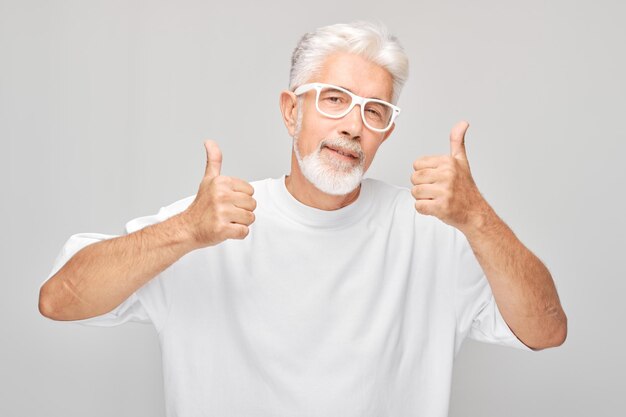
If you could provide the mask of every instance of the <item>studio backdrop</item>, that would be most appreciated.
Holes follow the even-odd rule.
[[[0,0],[0,103],[2,251],[0,305],[0,416],[164,416],[163,383],[158,339],[153,326],[132,323],[105,329],[49,320],[38,313],[38,292],[68,236],[82,231],[121,235],[128,220],[157,213],[160,208],[196,192],[205,170],[204,139],[215,139],[223,153],[222,174],[252,181],[289,174],[292,141],[280,118],[278,96],[288,85],[291,54],[301,35],[320,26],[363,19],[383,22],[399,38],[410,58],[410,75],[398,103],[403,110],[392,135],[381,147],[366,176],[409,188],[413,161],[420,156],[448,154],[450,128],[461,119],[471,123],[465,141],[473,177],[487,200],[520,238],[550,269],[569,321],[569,334],[564,346],[535,353],[466,340],[455,362],[450,416],[614,416],[626,408],[623,385],[625,338],[622,329],[626,275],[623,260],[626,231],[624,220],[626,80],[624,4],[619,1],[578,2],[533,0],[525,1],[320,1],[304,3],[289,1],[82,1]]]

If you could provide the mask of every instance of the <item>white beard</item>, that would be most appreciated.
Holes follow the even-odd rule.
[[[298,96],[298,114],[296,122],[296,131],[293,137],[293,147],[300,170],[306,179],[319,190],[327,194],[336,195],[345,195],[355,190],[359,185],[365,173],[365,156],[359,143],[343,137],[322,140],[316,149],[303,159],[298,148],[298,137],[302,128],[302,98]],[[360,162],[356,165],[334,158],[327,158],[320,155],[325,145],[332,145],[344,148],[349,149],[355,153]]]
[[[364,173],[365,158],[358,142],[352,141],[343,137],[322,140],[316,149],[308,155],[303,158],[300,154],[298,147],[298,137],[301,127],[301,114],[299,110],[297,122],[296,131],[293,137],[293,148],[301,171],[304,177],[316,187],[323,192],[332,195],[345,195],[356,189],[359,185],[363,177]],[[332,145],[352,150],[357,154],[359,161],[356,165],[352,163],[344,161],[334,157],[322,156],[321,152],[325,145]]]

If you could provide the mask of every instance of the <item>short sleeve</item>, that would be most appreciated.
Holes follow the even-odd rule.
[[[163,320],[168,310],[169,297],[162,272],[136,291],[110,312],[97,316],[85,319],[67,321],[73,323],[93,326],[112,327],[128,322],[151,323],[159,330]],[[61,249],[55,260],[51,271],[45,281],[41,284],[40,288],[55,274],[80,250],[88,245],[104,240],[121,236],[97,233],[79,233],[70,236]],[[190,204],[193,198],[188,197],[159,210],[157,214],[135,218],[127,222],[125,226],[125,233],[129,234],[150,225],[161,222],[181,211]]]
[[[454,228],[453,261],[452,270],[456,278],[455,297],[455,307],[457,322],[457,333],[461,341],[466,337],[481,342],[506,346],[529,351],[535,351],[519,340],[506,323],[499,310],[488,281],[465,236],[458,230]]]

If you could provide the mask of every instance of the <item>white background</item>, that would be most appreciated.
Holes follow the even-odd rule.
[[[133,323],[113,328],[93,328],[51,321],[38,314],[37,294],[66,238],[77,232],[122,233],[126,220],[157,212],[160,207],[195,193],[205,169],[204,139],[218,140],[224,159],[222,173],[251,181],[289,173],[291,139],[281,122],[277,97],[287,87],[291,53],[302,34],[319,26],[359,19],[380,19],[399,37],[411,59],[411,74],[398,103],[403,110],[393,135],[380,149],[367,175],[408,187],[414,158],[449,152],[448,132],[457,120],[468,119],[467,150],[474,177],[486,198],[526,245],[544,261],[552,273],[569,320],[569,336],[564,346],[535,353],[467,341],[456,361],[450,416],[586,416],[615,415],[626,408],[623,379],[625,368],[624,306],[625,184],[626,7],[621,1],[370,1],[258,2],[252,1],[0,1],[0,208],[2,261],[0,265],[0,416],[164,416],[159,342],[153,327]]]

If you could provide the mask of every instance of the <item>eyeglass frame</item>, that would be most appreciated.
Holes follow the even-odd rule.
[[[361,111],[361,117],[366,127],[373,131],[381,133],[388,131],[392,127],[395,120],[402,110],[400,108],[390,103],[383,100],[372,98],[367,98],[359,96],[344,88],[330,84],[316,82],[314,83],[308,83],[301,85],[294,90],[294,94],[298,96],[314,89],[316,90],[316,97],[315,102],[317,111],[324,116],[335,119],[339,119],[344,117],[351,112],[355,105],[359,104]],[[322,111],[319,107],[319,96],[322,89],[327,87],[333,88],[348,94],[351,98],[351,103],[347,110],[339,115],[332,115]],[[365,117],[365,105],[370,102],[380,103],[392,107],[392,114],[388,126],[383,129],[375,128],[368,123]]]

